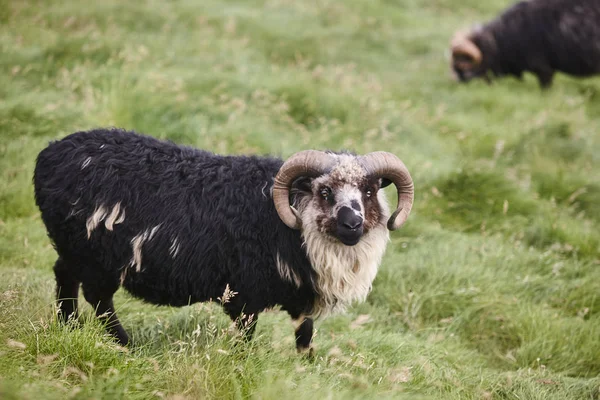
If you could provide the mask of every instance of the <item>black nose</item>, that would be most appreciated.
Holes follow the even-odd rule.
[[[363,218],[352,209],[348,207],[342,207],[339,211],[337,216],[338,220],[337,225],[336,234],[339,240],[344,244],[348,246],[356,245],[360,240],[363,233]]]
[[[356,219],[353,219],[346,221],[343,222],[343,226],[348,228],[349,229],[356,229],[362,225],[362,219],[358,218],[354,218]]]
[[[338,213],[338,224],[345,228],[351,230],[355,230],[361,227],[363,223],[363,219],[353,210],[347,207],[342,207]]]

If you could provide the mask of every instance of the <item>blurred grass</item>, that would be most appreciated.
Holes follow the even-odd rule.
[[[514,80],[458,85],[450,79],[446,48],[453,31],[496,15],[509,1],[406,0],[297,2],[288,0],[197,2],[193,0],[84,3],[69,1],[0,1],[0,386],[0,398],[276,398],[285,392],[287,398],[580,399],[600,399],[600,206],[599,79],[577,80],[559,75],[552,90],[541,93],[530,75],[521,83]],[[295,355],[292,329],[283,313],[266,313],[259,322],[256,341],[240,347],[227,319],[216,306],[198,305],[176,309],[147,306],[121,292],[116,299],[123,323],[139,345],[129,350],[117,347],[87,311],[81,327],[58,327],[53,321],[53,264],[55,256],[33,202],[31,179],[36,154],[52,139],[95,126],[118,126],[217,152],[286,155],[307,148],[351,149],[360,153],[387,149],[402,158],[413,174],[417,190],[414,212],[406,226],[394,234],[369,300],[343,315],[317,323],[317,358],[311,362]]]

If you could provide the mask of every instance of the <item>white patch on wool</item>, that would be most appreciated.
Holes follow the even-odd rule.
[[[72,208],[66,218],[67,219],[68,219],[79,214],[83,212],[85,210],[81,209],[77,210],[76,208]],[[75,206],[78,204],[81,199],[81,196],[74,201],[69,203],[73,206]]]
[[[142,263],[142,248],[143,244],[147,241],[151,241],[161,224],[154,226],[151,230],[146,230],[142,233],[136,236],[131,240],[132,250],[133,255],[129,265],[131,267],[135,267],[136,272],[140,272]]]
[[[82,170],[84,169],[91,163],[92,157],[87,157],[82,164],[81,168]]]
[[[89,239],[93,230],[97,228],[102,221],[105,220],[105,228],[112,231],[114,226],[115,225],[123,222],[125,217],[125,212],[124,208],[121,212],[121,207],[120,202],[114,205],[110,213],[109,213],[107,208],[103,205],[98,206],[94,211],[92,215],[88,218],[86,222],[87,238]],[[72,211],[69,216],[75,215],[81,211],[74,212]]]
[[[317,297],[312,315],[316,317],[329,315],[343,311],[355,301],[363,302],[372,288],[372,284],[389,240],[389,232],[386,226],[386,222],[390,215],[388,206],[384,195],[381,191],[378,195],[382,215],[375,228],[366,233],[355,246],[346,246],[338,240],[320,232],[315,219],[320,211],[308,207],[302,214],[303,229],[302,234],[306,251],[316,276],[315,286],[317,293]]]
[[[148,237],[148,241],[152,240],[154,236],[158,230],[161,225],[162,224],[157,224],[159,225],[154,226],[151,230]]]
[[[266,196],[265,190],[267,187],[269,183],[270,182],[265,182],[265,183],[261,189],[262,196],[266,199],[268,199],[267,194]]]
[[[92,231],[93,231],[104,218],[106,216],[107,212],[104,206],[100,204],[95,210],[92,215],[88,218],[86,222],[87,238],[89,239],[91,236]]]
[[[124,209],[122,215],[120,216],[121,207],[121,203],[119,202],[114,205],[114,206],[111,212],[108,216],[105,221],[105,226],[107,230],[112,231],[113,229],[113,225],[115,225],[123,222],[124,218]]]
[[[103,145],[100,145],[99,149],[103,149],[105,146],[105,144],[101,144]]]
[[[300,278],[294,270],[283,260],[278,251],[277,253],[276,260],[276,264],[278,272],[282,279],[289,282],[294,284],[299,289],[302,283]]]
[[[145,240],[147,239],[148,231],[141,234],[134,237],[131,241],[133,255],[130,263],[130,267],[135,267],[137,273],[141,271],[142,255],[142,247]]]
[[[120,215],[117,220],[114,221],[114,225],[116,225],[124,222],[125,218],[125,209],[124,207]]]
[[[66,219],[68,219],[79,214],[83,212],[83,210],[78,210],[72,209],[67,216]]]
[[[173,239],[172,238],[172,243],[169,249],[169,252],[172,258],[174,259],[177,255],[179,251],[180,247],[180,245],[177,238]]]

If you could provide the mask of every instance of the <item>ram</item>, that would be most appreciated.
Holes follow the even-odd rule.
[[[260,312],[278,305],[290,315],[295,325],[296,345],[299,351],[310,349],[314,318],[343,310],[353,302],[364,300],[369,292],[389,239],[389,231],[400,227],[407,219],[413,203],[413,182],[404,164],[391,153],[376,152],[361,156],[309,150],[296,153],[284,162],[278,158],[247,156],[222,156],[122,130],[99,130],[75,133],[51,144],[39,154],[34,175],[35,196],[45,226],[58,254],[54,268],[60,317],[65,320],[77,316],[77,298],[80,285],[84,296],[120,343],[125,345],[130,341],[115,312],[112,295],[122,286],[135,296],[153,304],[179,306],[222,298],[224,292],[231,294],[222,303],[226,313],[251,335]],[[391,216],[381,188],[391,183],[397,187],[398,206]]]
[[[476,77],[481,77],[489,81],[492,76],[512,75],[521,78],[524,72],[528,71],[536,75],[542,89],[551,86],[555,71],[560,71],[574,76],[585,77],[600,73],[600,0],[531,0],[520,2],[509,8],[496,19],[467,33],[459,31],[451,41],[452,59],[452,69],[460,81],[467,81]]]

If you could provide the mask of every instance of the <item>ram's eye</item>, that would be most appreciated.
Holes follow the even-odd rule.
[[[324,188],[320,190],[320,194],[323,199],[327,200],[331,195],[331,189],[328,188]]]
[[[371,197],[372,195],[372,191],[371,189],[367,189],[365,193],[366,195],[366,197]]]

